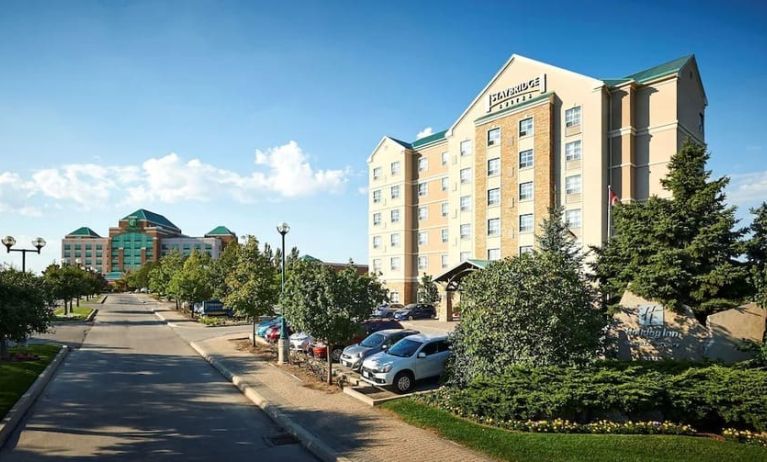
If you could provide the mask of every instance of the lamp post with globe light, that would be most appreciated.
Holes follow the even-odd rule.
[[[289,356],[289,344],[287,332],[287,328],[284,313],[281,309],[280,336],[278,342],[278,364],[286,364]],[[285,284],[286,257],[285,250],[285,235],[289,232],[290,228],[287,223],[283,222],[276,227],[277,231],[281,236],[281,292],[284,292]]]
[[[6,236],[2,239],[2,243],[7,248],[7,253],[14,252],[22,252],[22,271],[25,272],[26,253],[33,252],[39,254],[41,253],[41,249],[46,245],[46,241],[43,238],[39,237],[33,240],[32,244],[36,249],[11,249],[16,244],[16,240],[11,236]]]

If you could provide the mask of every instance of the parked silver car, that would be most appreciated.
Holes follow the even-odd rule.
[[[388,329],[373,333],[364,339],[358,344],[348,346],[344,349],[340,358],[341,364],[356,371],[360,368],[364,359],[389,348],[403,338],[412,335],[420,333],[416,330],[400,329]]]
[[[378,386],[392,386],[398,393],[406,393],[413,388],[417,380],[438,376],[442,374],[445,362],[451,354],[450,346],[447,335],[433,335],[419,334],[405,337],[390,348],[374,355],[363,361],[361,372],[362,378],[365,382]]]

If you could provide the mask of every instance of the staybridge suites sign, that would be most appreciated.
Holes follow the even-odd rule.
[[[503,109],[525,101],[530,99],[536,94],[541,94],[546,92],[546,73],[519,83],[506,89],[489,94],[487,102],[487,113],[495,109]]]

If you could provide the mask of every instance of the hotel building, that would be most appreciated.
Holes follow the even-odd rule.
[[[155,261],[174,250],[178,250],[183,256],[187,256],[193,251],[204,252],[216,259],[227,244],[237,240],[236,234],[224,226],[218,226],[202,237],[192,237],[184,235],[179,228],[164,216],[144,209],[140,209],[119,220],[117,227],[110,228],[108,237],[102,237],[90,228],[82,227],[66,235],[62,241],[61,263],[77,264],[94,268],[104,274],[107,280],[118,280],[128,271],[137,269],[149,261]]]
[[[694,56],[685,57],[621,78],[602,79],[590,77],[514,54],[447,129],[408,143],[385,135],[369,156],[369,270],[381,274],[394,302],[409,303],[415,300],[419,274],[439,276],[468,259],[493,260],[526,252],[535,247],[535,235],[550,206],[562,204],[569,227],[583,246],[603,244],[608,234],[608,185],[622,201],[643,200],[652,195],[667,195],[660,182],[666,173],[669,159],[687,139],[704,143],[704,113],[707,101]]]

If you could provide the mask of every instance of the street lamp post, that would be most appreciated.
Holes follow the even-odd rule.
[[[284,364],[288,362],[289,354],[289,342],[287,336],[287,329],[284,312],[281,312],[280,337],[278,341],[278,364]],[[281,241],[282,245],[281,250],[281,292],[284,292],[285,284],[286,257],[285,250],[285,237],[291,228],[284,222],[280,224],[276,228],[281,237]]]
[[[16,244],[16,240],[11,236],[5,236],[2,240],[3,245],[7,248],[7,253],[14,252],[22,252],[22,271],[25,272],[26,270],[25,265],[26,257],[26,253],[33,252],[39,254],[41,253],[41,249],[46,245],[46,241],[43,238],[39,237],[33,240],[32,244],[36,249],[11,249]]]

